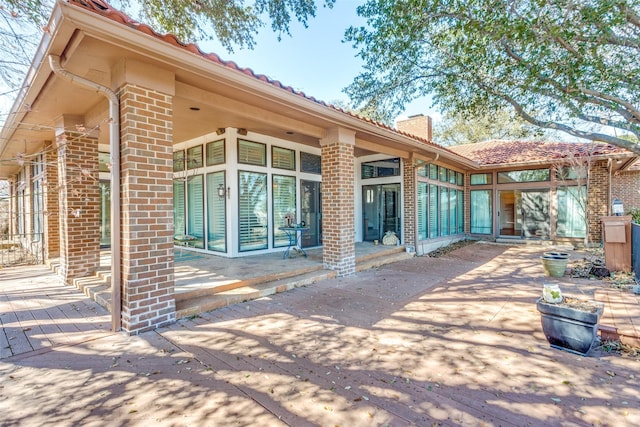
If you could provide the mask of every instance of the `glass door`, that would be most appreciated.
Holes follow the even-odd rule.
[[[518,197],[517,192],[513,190],[503,190],[499,192],[499,208],[498,212],[499,222],[499,236],[521,236],[521,221]]]
[[[386,232],[390,231],[395,233],[401,239],[400,228],[401,230],[400,217],[400,184],[385,184],[383,185],[375,185],[363,186],[363,240],[367,241],[382,240]]]
[[[534,190],[532,191],[523,191],[521,194],[521,206],[523,230],[524,237],[529,238],[549,238],[549,226],[550,222],[549,213],[549,190]]]
[[[321,183],[316,181],[311,181],[301,180],[301,219],[310,230],[301,234],[301,247],[312,247],[322,245],[322,229],[321,206]]]

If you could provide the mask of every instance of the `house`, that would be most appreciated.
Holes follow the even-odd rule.
[[[389,233],[421,252],[470,236],[493,239],[505,234],[525,239],[581,239],[575,203],[583,193],[564,191],[555,176],[555,161],[539,153],[535,157],[507,158],[492,164],[490,154],[443,147],[431,141],[431,118],[419,115],[397,123],[397,129],[336,108],[264,76],[179,41],[171,35],[161,35],[100,0],[57,1],[38,51],[0,137],[0,177],[11,181],[13,232],[25,245],[42,252],[45,258],[60,257],[60,274],[66,282],[92,274],[98,265],[101,246],[110,245],[112,258],[112,327],[133,334],[175,321],[174,274],[174,248],[178,245],[224,257],[237,257],[285,250],[289,241],[284,224],[305,224],[301,239],[302,247],[322,246],[323,266],[344,277],[355,272],[355,242],[381,240]],[[609,146],[598,146],[589,180],[589,231],[597,238],[598,216],[608,213],[610,181],[635,159],[631,153]],[[565,176],[574,187],[580,188],[580,176],[568,168]]]

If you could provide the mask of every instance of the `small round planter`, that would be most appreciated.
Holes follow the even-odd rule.
[[[543,256],[548,256],[550,257],[567,259],[570,257],[570,254],[566,252],[550,251],[549,252],[545,252],[544,251]]]
[[[576,308],[555,304],[546,303],[543,298],[537,299],[537,308],[541,315],[541,322],[543,331],[551,347],[563,350],[584,356],[588,354],[597,336],[598,322],[603,312],[604,307],[604,303],[595,303],[598,310],[594,312],[584,311]]]
[[[547,255],[543,255],[541,258],[542,265],[546,275],[550,277],[563,277],[568,263],[568,257]]]

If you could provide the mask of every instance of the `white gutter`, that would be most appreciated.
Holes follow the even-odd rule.
[[[63,78],[75,84],[93,89],[105,96],[109,102],[110,128],[110,151],[111,173],[111,201],[110,205],[111,223],[111,283],[112,293],[111,300],[112,330],[117,331],[121,329],[121,262],[120,239],[120,161],[119,98],[110,88],[71,73],[63,68],[60,63],[60,57],[55,55],[48,55],[49,64],[53,72]]]

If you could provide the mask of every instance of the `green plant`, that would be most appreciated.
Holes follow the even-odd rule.
[[[632,222],[639,224],[640,224],[640,208],[631,208],[627,214],[632,216]]]

